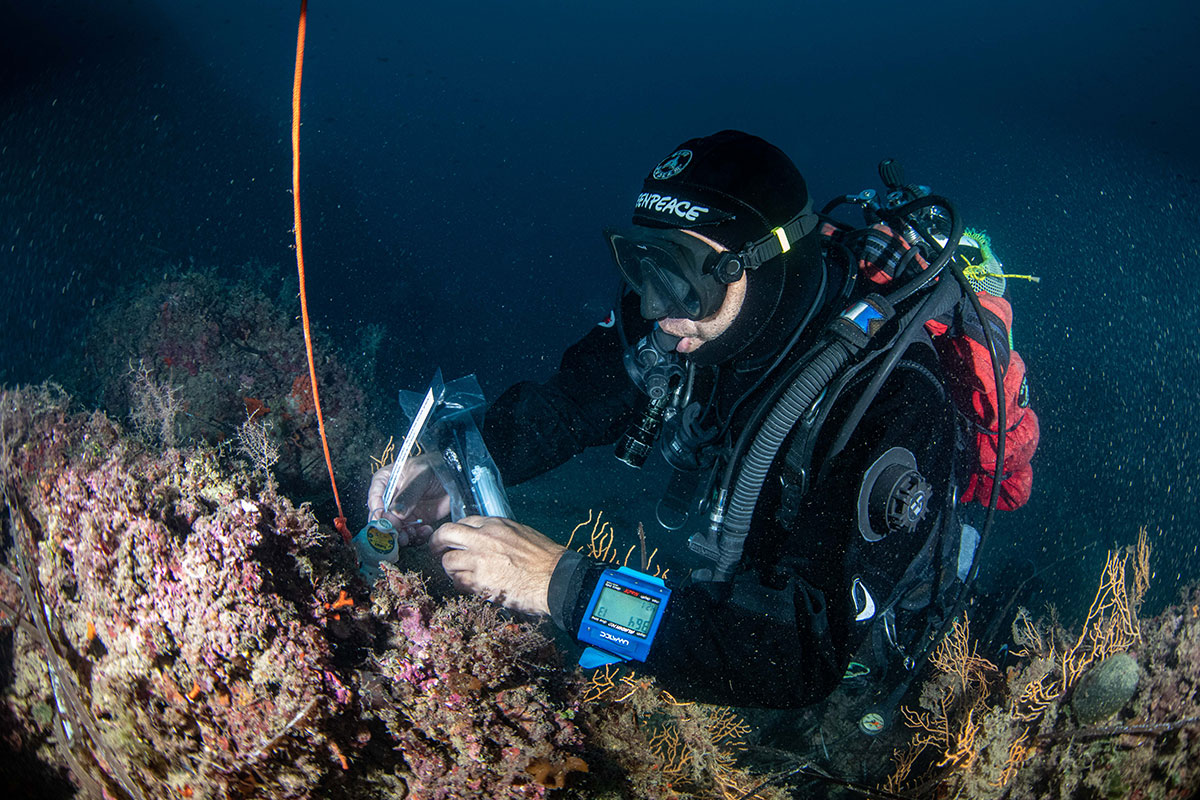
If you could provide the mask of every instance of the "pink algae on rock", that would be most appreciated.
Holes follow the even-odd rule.
[[[58,741],[59,753],[81,785],[119,796],[229,797],[269,775],[274,797],[304,797],[329,769],[331,728],[348,701],[331,669],[332,651],[312,598],[318,588],[303,572],[298,556],[303,542],[316,536],[312,516],[269,489],[258,491],[245,473],[224,468],[220,451],[211,449],[147,451],[103,415],[70,413],[66,399],[44,389],[4,392],[4,488],[12,545],[6,554],[10,573],[20,576],[24,603],[39,635],[20,636],[18,647],[44,651],[24,662],[49,674],[52,697],[36,699],[63,717],[56,726],[42,726]],[[36,708],[14,709],[18,718],[38,719]]]
[[[579,765],[584,733],[572,722],[579,708],[580,694],[571,673],[562,669],[551,644],[532,624],[509,620],[494,606],[467,597],[437,603],[413,575],[388,568],[373,589],[375,617],[388,621],[386,645],[368,679],[373,687],[370,704],[413,769],[407,784],[414,797],[442,800],[464,797],[543,797],[548,787],[534,779],[537,764],[574,760]]]
[[[585,763],[583,735],[573,722],[580,701],[577,681],[537,629],[476,598],[437,599],[418,575],[390,569],[368,593],[342,540],[237,460],[229,446],[158,450],[102,414],[79,411],[61,390],[37,387],[2,391],[0,399],[0,478],[5,505],[0,554],[0,628],[12,660],[0,667],[14,678],[0,685],[3,770],[19,763],[61,787],[95,798],[541,797],[550,791],[530,765]]]

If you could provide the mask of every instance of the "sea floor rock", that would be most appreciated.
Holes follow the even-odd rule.
[[[1127,653],[1118,653],[1107,658],[1090,669],[1081,679],[1074,691],[1071,706],[1077,721],[1084,725],[1096,724],[1114,715],[1130,701],[1137,689],[1140,673],[1136,660]]]

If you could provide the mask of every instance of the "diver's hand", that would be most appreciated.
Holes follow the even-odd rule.
[[[433,531],[431,524],[449,516],[450,499],[433,470],[432,453],[410,459],[406,464],[391,509],[384,509],[384,494],[392,469],[392,465],[380,469],[373,476],[368,495],[369,520],[382,518],[388,520],[396,529],[399,546],[422,543],[427,540]]]
[[[446,523],[439,527],[430,541],[431,550],[442,560],[443,568],[459,590],[479,595],[512,610],[549,616],[548,592],[552,574],[565,548],[532,528],[507,519],[494,517],[471,516],[454,523]]]

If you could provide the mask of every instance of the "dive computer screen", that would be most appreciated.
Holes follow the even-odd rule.
[[[640,638],[646,638],[656,617],[660,601],[658,597],[651,596],[628,587],[624,587],[610,580],[605,580],[591,615],[591,621],[602,623]]]
[[[580,665],[588,669],[627,660],[645,661],[648,655],[667,606],[671,591],[660,577],[651,576],[626,567],[605,569],[596,583],[582,619],[577,637],[581,643],[589,645],[580,657]]]

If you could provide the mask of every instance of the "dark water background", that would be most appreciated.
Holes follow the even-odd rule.
[[[315,2],[310,7],[303,110],[302,182],[311,313],[350,351],[368,322],[388,325],[380,391],[422,387],[436,364],[450,376],[475,371],[491,397],[516,380],[545,377],[561,351],[607,311],[617,281],[598,231],[625,221],[645,171],[684,139],[732,126],[756,133],[784,148],[802,169],[817,200],[876,185],[875,164],[886,156],[903,160],[909,176],[956,200],[970,225],[987,229],[1009,270],[1042,275],[1041,285],[1015,284],[1016,344],[1028,363],[1043,430],[1034,500],[1001,520],[993,544],[993,573],[1012,583],[1091,542],[1099,543],[1034,581],[1038,601],[1085,611],[1109,545],[1131,543],[1140,524],[1156,532],[1154,610],[1200,573],[1196,522],[1200,385],[1196,275],[1200,264],[1200,156],[1195,144],[1200,102],[1197,5],[1181,2],[952,3],[484,2],[467,3]],[[1,0],[0,28],[0,382],[42,381],[53,358],[77,353],[87,312],[171,263],[213,265],[233,276],[251,263],[292,265],[289,123],[297,2],[20,2]],[[619,502],[632,485],[609,458],[595,458],[614,473],[589,495],[569,470],[543,491],[560,493],[569,523],[584,517],[586,505]]]

